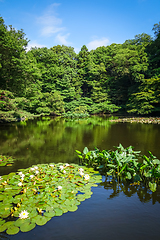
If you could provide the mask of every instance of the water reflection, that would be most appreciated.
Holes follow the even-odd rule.
[[[156,156],[160,158],[159,146],[160,138],[160,125],[148,124],[114,123],[109,120],[115,117],[101,116],[103,117],[93,116],[86,119],[73,120],[71,119],[64,119],[59,117],[53,118],[49,120],[37,119],[25,122],[6,124],[0,124],[0,154],[9,155],[14,157],[18,160],[9,170],[3,169],[6,175],[11,171],[17,171],[18,168],[26,168],[34,164],[56,162],[66,162],[71,163],[73,162],[78,163],[78,158],[75,152],[76,149],[82,151],[86,145],[91,150],[96,147],[101,150],[106,149],[114,149],[113,146],[118,146],[120,142],[125,148],[131,145],[135,147],[135,150],[141,150],[142,154],[147,154],[148,149]],[[0,174],[2,174],[1,169]]]
[[[160,125],[111,123],[108,117],[100,117],[94,116],[89,118],[80,120],[67,120],[59,118],[55,118],[48,121],[40,119],[29,121],[25,123],[3,124],[0,125],[0,154],[10,155],[16,158],[17,160],[12,167],[0,167],[0,175],[7,174],[16,171],[20,168],[26,168],[34,164],[54,162],[59,162],[78,163],[79,159],[75,153],[76,149],[82,151],[86,145],[91,151],[96,147],[101,150],[106,149],[114,149],[113,146],[118,146],[120,142],[125,148],[131,145],[135,147],[135,150],[141,150],[142,154],[147,154],[148,149],[160,159],[159,143],[160,141]],[[160,232],[159,227],[160,217],[158,213],[160,200],[160,188],[154,193],[140,185],[132,185],[119,183],[112,181],[103,177],[104,181],[101,186],[93,189],[93,194],[91,198],[81,203],[78,210],[73,213],[67,213],[60,217],[55,217],[43,227],[38,227],[27,233],[19,233],[13,236],[9,236],[4,233],[0,233],[0,239],[24,240],[33,239],[53,239],[58,240],[79,239],[90,239],[95,240],[104,238],[114,240],[121,239],[126,240],[139,239],[159,239]]]
[[[119,184],[116,180],[112,180],[111,178],[105,178],[105,180],[101,183],[99,185],[104,187],[104,189],[109,190],[113,190],[113,192],[109,195],[108,199],[112,199],[120,196],[120,193],[122,193],[127,197],[132,197],[133,195],[137,195],[138,199],[143,203],[146,203],[152,201],[153,206],[156,202],[160,203],[160,187],[158,188],[156,192],[153,193],[152,191],[148,189],[143,185],[141,184],[139,185],[135,183],[136,184],[130,184],[126,182],[124,183],[120,182]]]

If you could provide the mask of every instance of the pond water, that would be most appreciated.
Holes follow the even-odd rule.
[[[112,149],[120,143],[125,147],[132,145],[135,150],[140,150],[142,154],[147,154],[148,150],[160,159],[160,125],[135,123],[115,123],[108,121],[112,118],[106,116],[100,117],[94,116],[87,119],[77,120],[67,120],[59,118],[54,118],[49,121],[39,119],[23,123],[0,124],[0,154],[11,155],[18,160],[10,167],[0,167],[0,175],[7,174],[11,172],[16,171],[20,168],[27,168],[34,164],[56,162],[78,163],[78,158],[75,152],[76,149],[82,151],[86,145],[91,151],[97,146],[100,150],[107,149]],[[102,239],[123,240],[134,239],[159,239],[160,233],[160,190],[154,193],[139,186],[125,186],[110,182],[103,177],[103,182],[96,187],[92,188],[93,194],[91,198],[81,203],[76,212],[68,212],[59,217],[54,217],[44,226],[38,226],[30,232],[26,233],[21,232],[14,236],[10,236],[5,233],[0,233],[0,239],[31,239],[53,239],[57,240]]]

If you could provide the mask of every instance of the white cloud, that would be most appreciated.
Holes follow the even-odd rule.
[[[80,52],[81,48],[74,48],[74,51],[78,54]]]
[[[108,45],[109,41],[107,38],[102,38],[100,39],[96,39],[92,41],[87,44],[87,47],[89,51],[92,50],[96,49],[97,47],[104,46]]]
[[[70,34],[68,33],[64,35],[60,34],[59,33],[56,37],[56,39],[58,43],[58,44],[67,45],[71,44],[71,43],[67,41],[67,37],[68,38]]]
[[[41,30],[40,28],[41,35],[48,37],[49,37],[56,33],[64,31],[66,29],[63,27],[61,27],[62,21],[62,19],[61,19],[56,16],[55,7],[59,6],[59,4],[52,4],[47,8],[42,16],[38,17],[37,18],[37,23],[40,24]]]
[[[32,43],[32,41],[28,43],[27,47],[27,51],[28,51],[33,47],[34,48],[35,47],[39,48],[46,47],[45,45],[42,45],[38,43],[35,41],[36,42],[33,41]]]

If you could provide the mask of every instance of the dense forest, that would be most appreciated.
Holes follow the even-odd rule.
[[[144,33],[136,35],[134,39],[127,40],[122,44],[112,44],[108,46],[99,47],[95,50],[88,51],[87,47],[83,45],[79,53],[75,53],[74,48],[62,45],[53,46],[52,48],[33,48],[27,52],[27,45],[29,41],[25,37],[23,30],[17,30],[10,26],[6,26],[2,17],[0,17],[0,120],[12,120],[25,117],[29,118],[36,115],[57,115],[77,113],[87,113],[92,114],[120,112],[124,113],[140,115],[160,115],[160,22],[153,25],[153,37]]]

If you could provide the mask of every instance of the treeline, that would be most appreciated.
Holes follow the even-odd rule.
[[[89,52],[86,46],[82,46],[81,50],[77,55],[74,51],[74,48],[61,45],[54,46],[51,48],[33,48],[27,52],[27,45],[29,41],[25,37],[23,30],[16,30],[11,26],[6,26],[2,17],[0,17],[0,118],[13,120],[16,118],[28,117],[41,114],[47,115],[52,114],[60,115],[64,113],[87,113],[91,114],[106,113],[112,113],[118,111],[143,115],[146,114],[160,114],[160,23],[153,26],[154,37],[144,33],[136,35],[134,39],[127,40],[122,44],[112,44],[108,46],[99,47],[95,50]]]

